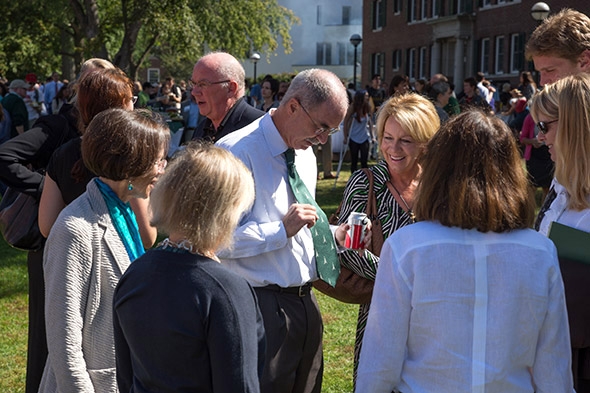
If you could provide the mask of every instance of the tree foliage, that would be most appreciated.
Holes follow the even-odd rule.
[[[164,66],[172,72],[180,72],[183,78],[199,56],[210,50],[224,50],[239,58],[245,58],[254,50],[264,53],[274,53],[282,43],[287,53],[291,51],[290,27],[298,21],[293,12],[279,5],[277,0],[54,0],[50,2],[42,0],[22,0],[7,3],[0,15],[0,74],[10,78],[21,77],[28,72],[35,72],[40,75],[49,75],[53,70],[60,69],[67,75],[77,71],[79,66],[86,58],[99,57],[108,59],[136,79],[138,70],[152,54],[158,56]],[[68,70],[68,62],[77,66],[72,70]]]

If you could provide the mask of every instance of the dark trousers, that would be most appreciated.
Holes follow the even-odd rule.
[[[26,393],[37,393],[42,376],[48,354],[46,335],[44,309],[44,299],[45,293],[44,286],[43,263],[43,248],[39,251],[35,252],[29,252],[27,260],[28,267],[29,289],[29,317],[28,340],[26,381]]]
[[[266,336],[266,348],[265,367],[260,383],[261,393],[321,393],[323,366],[322,341],[323,325],[319,308],[313,291],[300,298],[297,294],[276,292],[262,287],[256,287],[256,292],[260,309],[263,317]]]
[[[368,140],[360,144],[353,141],[349,139],[349,145],[351,157],[351,164],[350,168],[352,174],[357,170],[357,166],[359,154],[360,151],[360,156],[361,168],[368,168],[369,141]]]

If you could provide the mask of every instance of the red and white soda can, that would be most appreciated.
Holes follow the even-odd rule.
[[[368,223],[368,218],[366,214],[358,212],[354,212],[350,214],[348,219],[348,223],[350,227],[346,235],[345,243],[345,247],[351,249],[361,249],[362,247],[364,237],[366,228]]]

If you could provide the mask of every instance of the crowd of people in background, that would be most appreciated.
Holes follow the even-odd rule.
[[[590,17],[566,8],[538,25],[525,49],[540,75],[539,87],[529,71],[520,72],[518,84],[493,84],[482,71],[457,82],[440,73],[416,81],[401,73],[386,82],[376,73],[362,90],[324,69],[309,69],[280,80],[271,74],[250,82],[237,58],[226,52],[213,52],[200,57],[186,81],[168,77],[161,83],[134,81],[104,58],[85,61],[75,81],[62,80],[55,72],[42,83],[34,73],[0,83],[0,192],[9,187],[38,200],[38,225],[46,247],[28,251],[29,315],[26,393],[164,391],[320,393],[323,375],[323,320],[313,288],[359,306],[352,378],[355,392],[568,392],[590,393],[590,359],[588,329],[590,318],[590,256],[570,256],[551,234],[556,223],[588,235],[590,224]],[[332,179],[332,136],[341,131],[351,171],[335,221],[330,221],[314,198],[319,178]],[[351,216],[370,219],[360,243],[351,247]],[[168,236],[154,247],[159,233]]]

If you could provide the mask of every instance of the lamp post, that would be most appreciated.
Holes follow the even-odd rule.
[[[533,19],[540,23],[541,22],[548,17],[548,16],[550,12],[550,8],[548,4],[544,2],[537,2],[531,7],[531,11],[530,12]]]
[[[536,22],[537,26],[541,24],[543,20],[544,20],[549,16],[550,12],[550,8],[548,4],[544,2],[536,2],[531,8],[530,12],[531,16]],[[534,72],[534,79],[537,85],[540,85],[540,76],[538,72]],[[534,70],[534,66],[532,64],[532,60],[529,63],[529,68]]]
[[[358,45],[362,42],[362,37],[358,34],[353,34],[350,38],[350,42],[354,47],[354,55],[353,76],[353,80],[354,88],[356,91],[357,87],[356,81],[357,73],[357,49]]]
[[[260,59],[260,54],[256,52],[254,52],[250,57],[250,59],[254,65],[254,71],[253,80],[253,84],[256,84],[257,68],[257,63]]]

